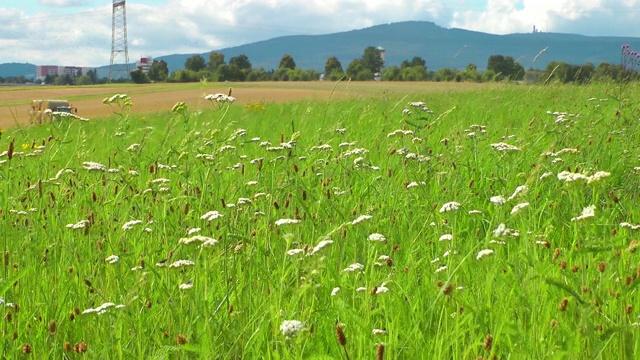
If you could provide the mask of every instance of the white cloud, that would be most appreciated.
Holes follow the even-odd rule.
[[[485,9],[476,9],[456,11],[450,26],[498,34],[531,32],[534,25],[540,30],[547,32],[577,33],[587,35],[601,35],[636,36],[637,27],[634,19],[640,12],[637,5],[640,1],[636,0],[523,0],[515,2],[510,0],[488,0]]]
[[[44,6],[59,7],[63,7],[80,6],[84,5],[88,2],[84,0],[39,0],[38,2],[39,4]]]

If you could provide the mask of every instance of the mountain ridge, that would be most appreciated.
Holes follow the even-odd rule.
[[[632,48],[640,47],[640,37],[590,36],[571,34],[538,32],[534,33],[492,34],[457,28],[445,28],[428,21],[404,21],[327,34],[309,35],[289,35],[211,51],[223,53],[226,61],[235,56],[242,54],[247,55],[254,68],[276,69],[283,54],[290,54],[299,68],[322,71],[326,60],[335,55],[345,69],[353,59],[361,57],[366,46],[382,46],[386,51],[386,66],[399,65],[404,60],[419,56],[426,60],[428,70],[451,68],[463,69],[469,64],[475,64],[479,70],[484,70],[489,56],[498,54],[513,57],[525,68],[544,69],[550,61],[562,61],[572,64],[582,64],[590,62],[597,66],[601,62],[616,64],[620,62],[620,45],[630,43]],[[198,53],[186,54],[172,54],[154,57],[166,61],[171,72],[182,69],[187,58]],[[97,67],[99,77],[108,76],[109,65]],[[207,60],[210,52],[200,53]],[[4,76],[3,67],[0,63],[0,76]],[[30,72],[35,75],[35,64]]]

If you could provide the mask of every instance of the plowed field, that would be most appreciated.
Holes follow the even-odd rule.
[[[232,94],[241,104],[258,103],[291,102],[305,100],[322,100],[373,97],[391,93],[398,95],[426,93],[436,91],[471,91],[489,87],[500,86],[495,84],[441,83],[431,82],[427,83],[355,82],[266,82],[260,83],[160,84],[134,85],[72,86],[58,86],[0,87],[0,129],[6,129],[21,124],[28,124],[31,99],[65,99],[78,109],[78,115],[90,119],[105,117],[111,115],[111,108],[101,103],[103,99],[117,93],[125,93],[130,96],[134,105],[132,110],[133,114],[155,113],[169,111],[176,102],[183,101],[187,103],[190,109],[205,108],[212,106],[203,99],[203,95],[217,92],[228,93],[232,88]]]

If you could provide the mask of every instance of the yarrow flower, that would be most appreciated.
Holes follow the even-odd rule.
[[[85,228],[90,224],[89,220],[88,220],[84,219],[86,220],[81,220],[78,222],[74,224],[73,223],[69,224],[66,225],[67,228],[76,229],[81,229]]]
[[[178,260],[169,265],[170,268],[177,268],[185,266],[191,266],[195,265],[195,262],[191,260]]]
[[[484,257],[491,255],[495,252],[494,251],[490,249],[486,249],[479,251],[477,254],[476,259],[479,260]]]
[[[106,171],[107,169],[108,168],[104,165],[96,162],[83,162],[82,164],[85,169],[92,171]]]
[[[498,206],[503,205],[505,204],[507,200],[504,197],[500,196],[493,196],[490,198],[490,202]]]
[[[461,204],[457,202],[448,202],[443,205],[439,211],[441,213],[442,213],[459,210],[458,209],[460,208]]]
[[[490,144],[491,147],[498,151],[504,152],[509,151],[521,151],[521,149],[515,146],[502,142],[498,143]]]
[[[322,249],[327,246],[333,243],[333,241],[329,239],[327,239],[320,241],[311,251],[308,255],[310,256],[314,255]]]
[[[595,216],[595,207],[594,205],[590,205],[590,206],[583,208],[581,215],[571,218],[571,222],[579,221],[590,218]]]
[[[218,243],[219,242],[215,239],[208,237],[200,235],[196,235],[191,237],[185,238],[181,238],[179,241],[180,244],[184,244],[186,245],[197,242],[201,243],[202,246],[212,246]]]
[[[347,268],[343,269],[343,272],[351,272],[360,271],[364,270],[364,265],[363,265],[359,263],[354,263],[350,265]]]
[[[305,328],[304,324],[301,321],[297,320],[284,320],[282,324],[281,324],[279,328],[281,333],[287,338],[291,338],[296,336],[299,332]]]
[[[331,295],[332,297],[338,295],[336,294],[340,291],[340,287],[336,287],[332,289]]]
[[[183,290],[188,290],[193,288],[193,284],[192,282],[188,282],[179,285],[179,289],[185,291]]]
[[[122,305],[117,305],[113,303],[109,302],[106,302],[96,308],[90,308],[83,311],[82,314],[86,314],[95,313],[99,315],[101,315],[105,313],[109,308],[113,308],[117,309],[122,308],[126,305],[120,304]]]
[[[119,256],[115,255],[108,256],[110,257],[105,258],[105,262],[110,263],[108,264],[113,264],[117,263],[120,259]]]
[[[372,218],[372,216],[368,215],[361,215],[356,219],[351,222],[352,225],[355,225],[361,222]]]
[[[290,224],[297,224],[301,222],[301,220],[297,219],[280,219],[276,221],[275,220],[275,225],[278,226]]]
[[[449,241],[453,240],[453,235],[451,234],[445,234],[441,236],[440,235],[439,241]]]
[[[523,202],[525,203],[522,203],[515,205],[511,211],[511,214],[515,214],[522,210],[530,205],[528,202]]]
[[[220,218],[224,216],[224,215],[214,210],[215,211],[210,211],[201,216],[200,219],[211,221]]]
[[[494,231],[493,229],[493,236],[496,237],[510,236],[515,237],[519,237],[520,233],[516,230],[511,229],[507,228],[505,224],[501,223]]]
[[[143,223],[143,221],[141,220],[131,220],[133,221],[126,222],[122,227],[123,231],[124,229],[125,231],[130,229],[134,227],[133,226]]]
[[[382,234],[376,233],[372,233],[374,234],[370,234],[368,238],[369,241],[378,242],[383,242],[383,243],[387,241],[386,237]]]

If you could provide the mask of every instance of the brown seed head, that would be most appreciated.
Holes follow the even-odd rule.
[[[567,265],[567,264],[566,260],[563,260],[559,262],[558,266],[563,269],[566,269]]]
[[[559,310],[563,312],[566,311],[568,304],[568,300],[567,298],[563,298],[558,307]]]
[[[51,332],[52,334],[56,332],[57,328],[55,320],[50,320],[48,324],[47,328],[50,334]]]
[[[633,239],[630,243],[627,249],[628,252],[634,253],[636,250],[640,245],[640,244],[637,239]]]
[[[383,360],[384,358],[384,351],[385,349],[384,344],[380,343],[377,344],[376,355],[376,360]]]
[[[65,341],[63,345],[63,351],[66,352],[71,352],[73,349],[72,345],[69,342]]]
[[[183,334],[179,334],[177,337],[176,341],[178,345],[183,345],[187,343],[187,338]]]
[[[580,266],[574,265],[571,267],[571,271],[575,273],[579,271],[579,267]]]
[[[625,312],[628,316],[629,315],[633,312],[633,306],[631,304],[627,304],[625,307]]]
[[[81,343],[76,343],[74,346],[74,351],[77,353],[85,353],[87,350],[87,344],[84,342],[79,342]]]
[[[493,339],[494,339],[492,335],[488,334],[490,335],[487,335],[484,341],[483,346],[485,350],[490,351],[492,347]]]
[[[560,248],[555,248],[554,251],[553,255],[552,260],[556,260],[560,255]]]
[[[30,344],[24,344],[22,350],[23,353],[26,354],[30,354],[32,352],[32,348]]]
[[[606,270],[607,263],[605,262],[599,262],[597,266],[597,270],[602,273],[603,272]]]
[[[342,346],[346,346],[347,341],[344,333],[343,324],[338,324],[335,329],[336,331],[336,335],[338,343]]]

